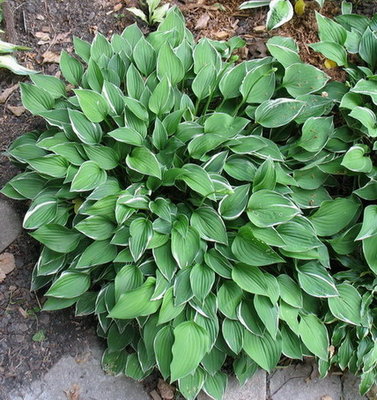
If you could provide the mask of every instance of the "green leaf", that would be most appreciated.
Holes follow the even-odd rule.
[[[342,45],[335,42],[324,41],[322,42],[314,43],[309,45],[313,50],[318,52],[325,56],[326,58],[335,62],[339,66],[348,66],[347,53],[345,49]]]
[[[184,68],[181,61],[178,57],[173,51],[169,43],[164,43],[161,47],[158,54],[157,61],[157,75],[161,82],[161,80],[166,77],[173,86],[183,80],[185,73]]]
[[[299,325],[299,334],[302,340],[305,345],[311,352],[324,361],[328,361],[328,351],[329,343],[328,332],[325,326],[315,315],[310,314],[308,315],[301,315],[301,319]]]
[[[106,218],[99,216],[90,216],[80,221],[74,227],[83,234],[88,237],[95,240],[105,240],[109,238],[113,235],[115,228],[114,224]]]
[[[36,229],[51,222],[55,219],[57,212],[57,207],[58,205],[56,200],[54,197],[46,195],[47,196],[40,196],[34,201],[29,209],[25,215],[23,223],[23,227],[26,229]]]
[[[301,137],[298,142],[299,146],[306,150],[310,152],[317,152],[321,150],[332,135],[334,131],[333,117],[311,117],[306,120],[302,128],[302,133]]]
[[[244,330],[242,326],[238,321],[234,321],[230,319],[224,318],[222,326],[222,333],[225,341],[229,347],[234,353],[239,354],[243,346],[243,340]]]
[[[137,131],[130,127],[122,127],[114,130],[108,133],[109,136],[120,142],[129,144],[135,146],[139,147],[143,145],[144,140],[142,136]]]
[[[204,383],[203,388],[204,392],[212,398],[212,399],[219,400],[223,399],[228,380],[227,374],[219,371],[212,375],[211,374],[207,375],[206,379]]]
[[[335,297],[339,295],[332,277],[328,273],[325,268],[315,261],[311,261],[297,268],[298,272],[298,278],[300,286],[305,292],[312,296],[317,297]]]
[[[220,243],[227,244],[228,242],[225,225],[223,221],[213,208],[209,207],[200,207],[193,212],[191,216],[191,226],[195,228],[198,232],[201,238],[208,241],[212,241]]]
[[[268,40],[266,44],[268,49],[272,56],[286,68],[293,64],[300,63],[302,62],[298,53],[298,47],[294,40],[290,38],[281,36],[274,36]]]
[[[259,268],[255,267],[251,267],[247,265],[241,264],[236,264],[232,271],[232,277],[233,281],[237,283],[237,285],[247,292],[255,294],[266,295],[268,287],[268,281],[265,275]]]
[[[193,228],[188,226],[188,221],[186,217],[184,219],[178,220],[174,223],[173,228],[171,234],[171,252],[174,258],[178,264],[180,268],[182,268],[191,264],[192,264],[199,251],[200,245],[200,238],[198,232]]]
[[[79,86],[81,84],[81,80],[83,75],[83,67],[81,63],[73,57],[69,55],[66,51],[62,51],[60,58],[60,69],[65,79],[70,83],[75,86]]]
[[[261,367],[265,370],[270,372],[278,363],[280,359],[282,346],[280,336],[275,341],[267,332],[262,336],[257,336],[250,332],[245,331],[243,348],[247,355]]]
[[[370,67],[374,70],[377,65],[377,58],[376,54],[377,50],[377,42],[375,30],[373,31],[371,27],[367,27],[363,34],[360,42],[359,51],[360,56],[364,61],[368,63]]]
[[[143,75],[148,76],[151,74],[156,66],[156,56],[155,52],[153,48],[146,39],[142,36],[139,40],[135,46],[133,53],[133,57],[136,65]]]
[[[156,280],[152,277],[148,277],[142,285],[134,289],[128,291],[121,295],[119,299],[109,313],[110,318],[125,319],[131,319],[152,314],[156,312],[161,304],[161,300],[157,300],[151,301],[150,299],[154,293]]]
[[[290,220],[295,216],[299,214],[300,210],[287,198],[277,192],[266,190],[260,190],[260,191],[253,193],[249,200],[247,208],[247,215],[252,223],[259,227],[268,227],[277,225]]]
[[[59,79],[53,76],[43,75],[39,75],[31,75],[31,79],[36,86],[45,90],[55,99],[66,96],[66,89],[64,83]]]
[[[288,275],[284,274],[280,274],[277,278],[279,284],[280,290],[280,296],[285,302],[293,307],[298,308],[303,308],[303,298],[301,290],[297,283]]]
[[[90,54],[91,58],[97,61],[98,60],[103,56],[110,58],[113,54],[113,51],[111,46],[108,40],[101,33],[97,33],[91,45],[90,52]]]
[[[84,114],[76,110],[68,110],[68,113],[72,128],[74,132],[80,140],[84,143],[89,145],[96,144],[100,143],[102,136],[102,131],[99,125],[88,120]]]
[[[106,172],[102,169],[99,166],[96,162],[92,161],[85,161],[80,167],[74,177],[71,186],[71,190],[75,192],[83,192],[92,190],[96,188],[100,185],[106,182],[107,176]]]
[[[194,373],[190,374],[185,377],[178,380],[179,390],[184,397],[188,400],[192,400],[196,399],[204,383],[205,378],[205,374],[202,368],[198,367]]]
[[[91,283],[90,276],[87,274],[76,272],[66,271],[61,274],[58,279],[54,281],[50,288],[45,295],[54,297],[59,298],[67,299],[71,299],[79,296],[86,292],[89,288]]]
[[[286,356],[293,359],[298,359],[302,360],[302,349],[301,342],[297,335],[293,333],[291,329],[283,325],[281,329],[282,343],[282,353]]]
[[[350,224],[358,213],[360,206],[358,202],[351,198],[338,198],[336,199],[322,202],[320,208],[312,215],[309,218],[319,236],[331,236],[339,232]]]
[[[135,262],[142,256],[148,245],[152,237],[153,231],[152,223],[145,218],[140,217],[133,220],[130,225],[130,232],[129,247],[133,258]]]
[[[170,374],[170,366],[172,359],[172,347],[174,343],[174,338],[173,331],[171,326],[165,326],[159,330],[155,338],[154,343],[154,349],[157,365],[164,379],[166,380]]]
[[[153,91],[149,99],[148,106],[151,111],[155,114],[160,117],[162,115],[167,113],[171,110],[174,105],[174,99],[172,93],[172,88],[168,78],[164,77],[157,85]]]
[[[369,149],[366,145],[355,145],[350,148],[344,156],[341,165],[345,166],[348,169],[355,172],[361,172],[368,173],[372,171],[373,166],[372,161],[369,156],[365,156]]]
[[[208,267],[204,265],[200,264],[196,264],[192,269],[190,275],[190,280],[191,286],[194,296],[203,302],[207,296],[210,292],[215,281],[215,275],[213,271]]]
[[[343,46],[347,38],[347,32],[345,28],[331,19],[324,16],[317,12],[316,13],[316,19],[319,33],[319,37],[322,42],[328,41],[329,42],[334,42],[339,44]]]
[[[183,175],[179,179],[183,180],[190,188],[205,197],[210,197],[208,198],[213,199],[215,190],[213,183],[208,173],[201,167],[195,164],[186,164],[182,169]]]
[[[219,289],[217,294],[218,302],[218,307],[221,312],[227,317],[231,319],[237,319],[236,309],[240,302],[243,296],[243,293],[239,286],[235,283],[236,279],[232,278],[235,282],[231,281],[225,281]]]
[[[259,104],[270,99],[274,93],[275,87],[275,69],[269,64],[264,64],[250,70],[246,75],[244,79],[240,88],[240,91],[244,99],[244,101],[250,104]]]
[[[371,270],[376,274],[377,274],[377,236],[375,236],[364,239],[362,243],[363,251],[364,256]]]
[[[367,129],[368,133],[371,137],[377,137],[377,119],[376,115],[373,111],[368,108],[364,107],[356,107],[355,106],[349,115],[357,120]]]
[[[109,107],[106,101],[102,95],[93,91],[86,89],[75,89],[74,91],[78,99],[79,104],[84,114],[91,122],[96,123],[103,121],[106,117],[109,111]]]
[[[101,241],[96,241],[89,245],[82,253],[76,265],[76,269],[82,269],[87,268],[98,265],[105,264],[114,260],[117,255],[117,250],[116,246],[110,244],[109,240],[105,240]]]
[[[261,295],[255,295],[254,298],[254,306],[257,313],[267,330],[273,339],[276,339],[278,332],[278,320],[279,322],[278,313],[278,309],[277,305],[272,303],[268,297]]]
[[[233,193],[225,196],[220,202],[218,211],[221,216],[224,220],[232,220],[238,218],[244,211],[247,205],[248,201],[248,194],[250,189],[250,185],[243,185],[235,188]]]
[[[255,112],[255,121],[264,127],[269,128],[274,128],[286,125],[297,117],[298,117],[304,106],[304,103],[301,101],[289,99],[281,98],[282,99],[268,100],[264,102],[258,106]]]
[[[174,334],[175,340],[172,348],[173,358],[170,366],[171,372],[171,381],[173,382],[186,376],[193,372],[197,367],[209,349],[209,337],[207,333],[203,328],[192,321],[186,321],[178,325],[174,330]]]
[[[362,307],[361,302],[361,297],[359,293],[356,288],[347,283],[343,283],[336,286],[340,296],[329,298],[328,301],[329,307],[331,312],[336,318],[349,324],[359,325],[361,322],[361,318],[360,311]]]
[[[285,261],[265,243],[255,237],[250,226],[246,225],[239,229],[239,231],[231,246],[232,252],[237,258],[240,261],[248,265],[255,266],[260,266],[269,265]]]
[[[294,10],[292,5],[289,0],[271,0],[270,4],[270,8],[267,14],[267,18],[266,25],[268,30],[275,29],[292,19],[294,14]]]
[[[40,242],[50,249],[59,253],[68,253],[74,250],[77,246],[79,242],[81,235],[74,230],[69,229],[64,226],[56,224],[47,224],[39,228],[34,232],[30,234],[33,238]]]
[[[24,83],[20,83],[21,93],[21,97],[22,103],[31,113],[36,114],[52,109],[54,106],[54,99],[49,92],[43,89],[33,85]]]
[[[291,65],[286,68],[285,73],[283,80],[283,85],[291,96],[295,98],[299,96],[316,92],[323,88],[326,84],[328,82],[329,78],[324,72],[313,66],[308,64],[296,63]]]
[[[160,179],[162,178],[161,166],[155,155],[150,150],[145,147],[141,147],[139,148],[134,148],[129,156],[127,154],[126,160],[127,166],[132,169],[142,174],[153,176]]]
[[[366,239],[377,235],[377,206],[375,205],[368,205],[364,210],[363,222],[362,227],[359,233],[356,238],[356,240],[364,240]]]

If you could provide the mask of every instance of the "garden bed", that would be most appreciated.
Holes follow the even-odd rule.
[[[36,294],[29,292],[32,267],[37,258],[38,248],[33,240],[24,233],[6,250],[16,256],[17,268],[6,279],[0,287],[0,335],[3,339],[0,343],[1,363],[0,386],[5,393],[27,379],[31,380],[41,374],[62,354],[79,352],[86,331],[94,326],[91,320],[74,318],[72,312],[62,311],[51,314],[37,312],[43,299],[38,299]],[[86,0],[76,1],[20,1],[9,1],[17,37],[10,38],[18,43],[29,46],[32,50],[20,55],[20,61],[32,68],[54,76],[58,70],[57,57],[62,49],[68,50],[72,49],[72,36],[75,35],[84,39],[91,40],[97,31],[107,35],[121,31],[128,25],[134,21],[124,9],[118,7],[119,2],[99,0],[95,2]],[[222,1],[177,2],[187,19],[189,28],[199,37],[208,37],[219,40],[238,35],[247,40],[247,51],[240,55],[244,58],[264,57],[266,53],[265,41],[272,35],[263,29],[267,10],[261,9],[240,12],[238,8],[239,2],[234,0]],[[0,151],[4,151],[15,138],[22,133],[40,127],[43,122],[26,112],[17,117],[7,106],[20,107],[19,91],[15,91],[1,107],[1,120]],[[315,6],[311,4],[309,16],[298,18],[273,33],[285,36],[291,36],[297,40],[302,58],[306,61],[323,69],[323,59],[309,50],[307,44],[317,40],[314,13]],[[0,159],[0,186],[10,179],[17,171],[3,155]],[[0,71],[0,92],[25,79]],[[356,7],[355,11],[365,15],[371,15],[377,11],[377,5],[372,2],[363,2]],[[335,1],[326,6],[325,13],[330,16],[338,13],[340,3]],[[343,80],[344,75],[336,69],[327,71],[334,79]],[[25,211],[24,205],[18,203],[14,205],[22,215]],[[41,342],[34,334],[42,331]]]

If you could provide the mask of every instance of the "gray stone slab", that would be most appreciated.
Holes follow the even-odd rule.
[[[266,400],[266,372],[260,370],[241,387],[238,382],[234,377],[230,377],[227,389],[223,400]],[[197,400],[210,400],[211,398],[204,393],[200,393]]]
[[[76,388],[80,400],[150,400],[149,396],[143,389],[141,384],[124,376],[116,377],[110,375],[106,375],[103,371],[100,364],[101,350],[98,346],[90,349],[88,357],[78,360],[70,356],[65,356],[56,363],[42,379],[34,382],[27,388],[22,388],[10,394],[10,400],[67,400],[66,392]]]
[[[359,388],[360,379],[349,373],[344,374],[341,379],[343,384],[343,399],[341,400],[367,400],[367,396],[361,396],[359,392]]]
[[[280,368],[270,375],[270,400],[288,400],[292,399],[297,400],[319,400],[331,398],[333,400],[342,400],[342,387],[340,377],[336,375],[329,376],[324,379],[316,378],[316,374],[312,373],[314,368],[317,368],[311,364],[300,364],[296,365]]]
[[[0,199],[0,253],[10,245],[17,237],[21,231],[22,227],[20,218],[8,201]]]

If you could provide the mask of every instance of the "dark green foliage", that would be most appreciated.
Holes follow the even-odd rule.
[[[374,294],[377,269],[377,191],[375,157],[376,115],[375,67],[370,50],[377,42],[374,22],[341,17],[345,30],[360,35],[360,67],[348,66],[349,83],[330,82],[325,73],[300,61],[296,45],[290,38],[274,37],[267,43],[272,57],[237,63],[233,51],[244,44],[240,38],[221,43],[205,39],[196,44],[175,7],[156,31],[145,38],[135,24],[109,41],[99,34],[91,45],[77,38],[74,42],[77,58],[66,54],[60,59],[63,77],[78,89],[67,92],[61,81],[52,77],[33,77],[34,85],[22,84],[23,103],[31,112],[44,118],[48,123],[46,131],[25,133],[10,146],[8,154],[25,171],[11,180],[1,191],[11,198],[32,201],[23,224],[44,247],[33,274],[33,289],[47,288],[45,310],[54,310],[76,305],[76,315],[96,314],[99,321],[98,334],[107,340],[108,347],[102,360],[105,369],[114,373],[123,373],[140,381],[157,367],[165,379],[176,381],[185,398],[193,399],[201,388],[216,399],[221,398],[227,379],[221,368],[233,361],[233,371],[242,383],[260,367],[271,371],[283,355],[293,358],[317,356],[322,377],[334,363],[362,375],[361,392],[366,392],[376,377],[375,312]]]

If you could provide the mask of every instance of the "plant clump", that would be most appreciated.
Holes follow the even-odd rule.
[[[47,121],[46,131],[25,133],[10,146],[8,156],[24,170],[1,189],[8,197],[32,202],[22,224],[43,247],[33,273],[32,290],[47,288],[44,310],[56,310],[75,305],[77,315],[95,314],[98,319],[98,335],[108,340],[102,366],[108,371],[141,380],[157,368],[166,381],[176,382],[185,399],[194,399],[201,389],[214,399],[222,399],[230,367],[242,384],[260,367],[271,372],[283,355],[292,359],[317,358],[321,376],[325,376],[333,364],[361,375],[361,393],[367,392],[376,379],[376,312],[374,296],[377,268],[377,192],[375,155],[377,130],[375,80],[377,45],[375,22],[363,17],[343,16],[337,22],[324,19],[321,40],[329,48],[335,34],[342,38],[344,50],[360,54],[357,65],[347,64],[349,83],[330,82],[325,72],[301,62],[295,41],[278,36],[267,41],[271,56],[238,63],[233,51],[245,44],[237,37],[224,42],[203,39],[196,44],[177,8],[171,8],[157,30],[145,37],[136,25],[129,26],[121,35],[114,35],[110,41],[98,33],[92,44],[74,38],[75,57],[62,52],[60,65],[66,83],[52,76],[32,75],[33,84],[21,84],[24,107]],[[341,65],[330,53],[327,57]]]

